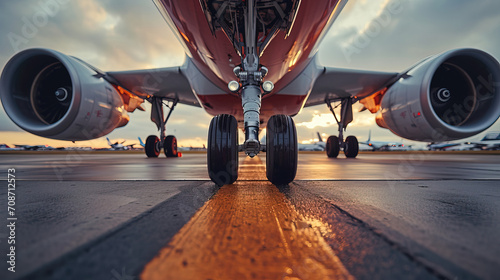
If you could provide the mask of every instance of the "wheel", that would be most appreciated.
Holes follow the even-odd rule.
[[[358,155],[359,147],[358,141],[356,137],[354,136],[348,136],[345,141],[344,153],[347,158],[354,158]]]
[[[176,136],[170,135],[165,138],[163,146],[164,152],[166,157],[178,157],[177,144]]]
[[[213,182],[220,186],[227,184],[231,184],[235,182],[238,176],[238,137],[237,122],[233,115],[223,114],[214,117],[210,124],[208,135],[208,139],[207,160],[209,176]]]
[[[160,141],[158,137],[153,135],[151,135],[147,137],[145,146],[145,150],[147,157],[151,158],[154,157],[158,157],[160,153]]]
[[[336,136],[329,136],[328,140],[327,138],[326,149],[326,153],[329,158],[337,158],[338,154],[339,156],[340,147],[339,138]]]
[[[297,143],[297,135],[295,125],[292,118],[290,116],[282,115],[274,115],[269,120],[267,125],[266,148],[266,174],[269,181],[276,185],[284,185],[293,181],[295,177],[297,169],[298,152]]]

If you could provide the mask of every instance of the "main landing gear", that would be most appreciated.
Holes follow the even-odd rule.
[[[164,153],[166,157],[178,157],[177,144],[177,140],[175,136],[171,135],[166,136],[165,128],[168,120],[177,104],[178,100],[173,100],[156,97],[152,97],[150,101],[152,104],[151,120],[155,123],[160,131],[160,138],[154,135],[151,135],[147,137],[145,145],[145,152],[148,158],[157,158],[163,148]],[[169,112],[166,118],[164,116],[163,105],[169,108]],[[163,103],[166,101],[168,103]]]
[[[344,142],[343,133],[350,122],[352,122],[353,118],[352,106],[353,102],[352,98],[344,98],[340,100],[340,104],[334,108],[331,103],[337,100],[327,100],[325,101],[327,105],[332,113],[338,125],[339,132],[339,136],[331,136],[327,139],[326,148],[326,153],[329,158],[336,158],[339,154],[341,148],[343,148],[345,156],[348,158],[355,158],[358,154],[359,148],[358,139],[354,136],[347,136]],[[341,105],[340,120],[338,119],[334,109]]]
[[[220,115],[213,118],[209,127],[207,156],[209,177],[218,185],[230,184],[236,181],[238,174],[238,151],[244,152],[252,158],[262,151],[267,151],[266,155],[267,177],[271,182],[278,185],[290,183],[295,177],[297,166],[297,154],[298,156],[296,129],[291,117],[283,115],[274,115],[269,119],[267,129],[267,141],[265,146],[259,140],[261,99],[262,95],[271,92],[275,86],[269,81],[263,82],[263,78],[267,75],[268,69],[260,64],[258,49],[264,50],[265,46],[258,43],[257,36],[257,5],[255,0],[246,0],[245,8],[240,11],[245,14],[243,25],[242,35],[234,38],[236,40],[245,39],[234,43],[241,57],[242,65],[234,68],[234,72],[239,81],[231,81],[228,85],[229,90],[240,95],[242,100],[244,124],[245,141],[242,145],[238,145],[237,121],[232,115]],[[233,34],[231,31],[226,34]]]

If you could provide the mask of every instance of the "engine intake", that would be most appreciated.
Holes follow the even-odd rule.
[[[461,49],[451,51],[429,58],[410,70],[407,75],[390,87],[382,98],[381,110],[377,116],[377,124],[382,127],[390,129],[393,133],[408,139],[420,141],[449,141],[473,136],[485,130],[493,124],[500,117],[500,66],[495,58],[484,52],[473,49]]]
[[[98,138],[107,134],[117,127],[124,126],[129,119],[123,107],[123,101],[118,93],[111,84],[99,77],[95,71],[80,61],[53,50],[45,49],[29,49],[16,54],[6,65],[2,74],[0,82],[0,97],[7,115],[21,128],[36,135],[53,139],[77,141]]]

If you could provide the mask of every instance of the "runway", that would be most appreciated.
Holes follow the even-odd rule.
[[[218,188],[208,180],[205,153],[187,153],[176,159],[147,159],[143,154],[63,152],[57,153],[0,154],[0,176],[7,178],[7,168],[16,169],[16,273],[8,272],[5,260],[0,267],[0,279],[342,279],[498,279],[500,275],[500,198],[500,156],[483,154],[403,153],[394,154],[364,153],[356,159],[329,159],[322,153],[301,153],[296,181],[287,186],[276,187],[265,180],[265,157],[251,159],[240,156],[239,180],[234,184]],[[0,230],[0,253],[7,258],[9,232]],[[2,205],[7,203],[7,181],[0,194]],[[7,221],[7,211],[0,211],[0,220]]]
[[[73,151],[61,152],[41,152],[31,153],[0,153],[0,176],[6,175],[6,169],[16,167],[19,180],[64,180],[91,181],[101,180],[105,181],[124,180],[209,180],[206,162],[206,153],[184,153],[182,158],[166,158],[162,155],[158,158],[146,158],[144,154],[136,152],[132,153],[119,151],[102,153],[98,152]],[[323,152],[307,152],[299,154],[298,170],[296,180],[418,180],[424,179],[435,180],[460,179],[500,179],[500,154],[454,153],[428,153],[424,152],[402,153],[362,153],[355,159],[348,159],[341,155],[336,159],[327,158]],[[265,174],[259,177],[255,176],[239,177],[239,180],[266,180]],[[265,153],[259,156],[265,166]],[[245,158],[244,154],[240,154],[240,166]]]

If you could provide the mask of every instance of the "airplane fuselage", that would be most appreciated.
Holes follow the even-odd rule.
[[[263,97],[261,112],[261,119],[266,120],[272,115],[278,114],[295,115],[301,110],[311,89],[300,92],[287,92],[286,87],[299,76],[310,63],[314,63],[314,57],[318,49],[319,42],[340,12],[346,1],[338,0],[301,1],[292,26],[287,35],[286,30],[280,30],[267,46],[260,57],[260,63],[269,69],[269,73],[266,79],[274,83],[275,87],[274,92]],[[215,30],[213,34],[199,0],[156,0],[155,2],[160,11],[180,40],[184,47],[187,57],[201,73],[219,89],[219,93],[212,91],[208,93],[193,89],[204,109],[212,115],[223,114],[233,114],[239,119],[242,115],[241,100],[238,95],[230,92],[227,88],[228,81],[235,80],[234,67],[241,64],[241,60],[231,41],[222,30]]]

